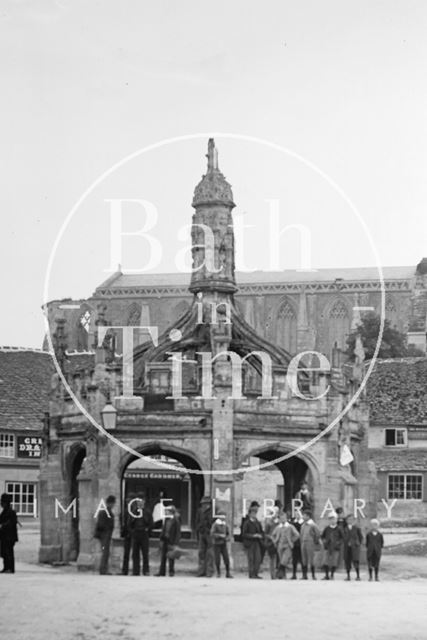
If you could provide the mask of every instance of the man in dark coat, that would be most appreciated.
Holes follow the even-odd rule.
[[[166,576],[166,562],[168,559],[169,571],[169,576],[173,577],[175,573],[175,558],[168,556],[179,543],[181,534],[181,522],[177,511],[174,505],[168,505],[165,509],[165,517],[163,521],[162,530],[160,537],[160,550],[161,560],[159,570],[156,576]]]
[[[258,509],[256,506],[249,509],[248,517],[244,522],[242,534],[243,543],[248,557],[248,568],[249,578],[254,579],[261,579],[261,576],[258,575],[262,560],[262,547],[263,533],[261,524],[256,517]]]
[[[106,498],[106,503],[107,510],[101,510],[98,515],[97,520],[94,537],[99,539],[101,547],[101,558],[100,569],[99,571],[101,575],[110,575],[108,568],[110,549],[111,540],[114,528],[114,515],[113,510],[116,500],[114,496],[111,495]]]
[[[344,545],[344,551],[343,551],[345,567],[347,572],[347,582],[351,579],[350,574],[352,565],[354,566],[356,573],[356,580],[360,581],[360,572],[359,568],[360,558],[360,548],[363,541],[363,536],[360,527],[355,522],[354,515],[350,514],[346,518],[346,525],[343,529]]]
[[[17,513],[11,508],[12,498],[9,494],[2,494],[0,500],[2,511],[0,515],[0,541],[1,555],[3,558],[4,566],[1,572],[10,574],[15,572],[14,553],[14,544],[18,541],[17,528]]]
[[[123,515],[121,532],[121,536],[123,539],[123,552],[122,575],[128,575],[129,569],[129,562],[132,544],[130,525],[131,520],[132,516],[129,512],[129,504],[134,500],[136,496],[134,494],[130,494],[125,501],[125,510]]]
[[[384,539],[382,534],[379,530],[379,521],[376,519],[371,519],[371,529],[366,536],[367,558],[369,574],[369,581],[372,581],[372,572],[375,571],[375,581],[379,581],[378,572],[379,574],[379,567],[382,551],[384,544]]]
[[[301,546],[300,539],[297,539],[294,543],[292,550],[292,569],[293,571],[291,579],[296,580],[297,578],[297,574],[298,564],[302,567]],[[291,514],[288,515],[290,524],[294,526],[298,533],[300,533],[301,527],[303,521],[298,514],[297,511],[291,518]]]
[[[198,577],[212,577],[213,573],[213,552],[212,541],[210,533],[213,519],[212,508],[212,499],[206,496],[202,498],[197,514],[196,521],[196,530],[198,541]]]
[[[240,530],[240,535],[242,542],[243,540],[243,528],[245,523],[249,518],[249,512],[251,509],[255,509],[257,515],[260,505],[256,500],[254,500],[250,503],[248,511],[241,519]],[[275,506],[279,506],[276,503],[279,501],[275,501],[275,505]],[[282,507],[279,507],[279,511],[281,511]]]
[[[329,516],[329,524],[323,531],[321,535],[324,547],[324,567],[325,575],[323,579],[324,580],[334,579],[334,574],[338,564],[340,550],[343,542],[343,535],[342,531],[337,524],[337,517],[334,513]]]
[[[151,531],[153,527],[153,521],[151,513],[145,506],[145,498],[139,496],[130,507],[132,515],[129,524],[129,528],[131,535],[132,547],[133,575],[140,575],[140,558],[142,553],[142,572],[144,576],[148,576],[150,572],[149,563],[149,539]]]

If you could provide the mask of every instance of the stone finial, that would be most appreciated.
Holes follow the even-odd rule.
[[[234,207],[233,196],[231,186],[226,180],[224,176],[218,168],[218,154],[213,137],[208,140],[208,152],[206,155],[208,161],[207,168],[207,172],[199,183],[195,188],[192,206],[195,208],[201,205],[212,204],[222,204],[228,206],[230,209]]]
[[[58,317],[56,320],[56,329],[53,335],[53,346],[56,359],[62,369],[66,358],[67,342],[67,337],[65,333],[65,326],[66,320],[62,317]]]
[[[208,169],[208,173],[213,171],[218,170],[218,153],[216,148],[214,139],[210,138],[208,142],[208,152],[206,156],[208,160],[208,164],[207,169]]]

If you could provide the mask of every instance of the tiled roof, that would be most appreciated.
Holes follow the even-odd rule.
[[[426,449],[389,449],[370,449],[369,454],[370,460],[374,462],[377,471],[422,471],[427,472],[427,453]]]
[[[69,372],[72,373],[80,372],[86,370],[93,370],[95,363],[95,356],[94,352],[76,352],[67,352],[66,355],[68,363]]]
[[[0,350],[0,428],[5,428],[19,430],[40,430],[42,426],[41,422],[44,412],[48,411],[48,397],[51,381],[51,376],[54,370],[52,359],[49,353],[41,351],[4,348]]]
[[[379,280],[379,273],[377,267],[355,267],[353,268],[323,268],[311,271],[286,270],[280,271],[268,271],[236,272],[236,280],[238,284],[256,284],[306,282],[333,282],[337,279],[352,281]],[[189,285],[191,273],[158,273],[124,274],[117,272],[96,288],[98,289],[143,286],[180,286]],[[385,280],[404,280],[412,278],[415,273],[415,266],[405,266],[401,267],[383,267],[382,271]]]
[[[403,359],[378,360],[367,384],[367,396],[370,407],[370,416],[371,422],[398,424],[427,424],[427,358],[401,358]]]

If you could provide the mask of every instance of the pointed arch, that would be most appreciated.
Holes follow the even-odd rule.
[[[135,302],[133,302],[129,307],[127,311],[127,323],[126,321],[127,326],[139,326],[141,318],[141,305]]]
[[[93,309],[89,304],[84,303],[73,317],[73,327],[72,334],[74,338],[74,345],[69,345],[69,348],[74,348],[78,351],[88,351],[90,348],[90,335],[93,330],[93,324],[94,316]]]
[[[391,327],[398,328],[399,319],[395,302],[393,298],[388,294],[386,298],[385,311],[385,319],[389,322]]]
[[[342,350],[346,350],[346,341],[350,331],[350,315],[348,306],[342,298],[336,298],[331,305],[325,319],[327,324],[328,340],[329,349],[332,350],[335,344]]]
[[[276,331],[276,343],[293,356],[297,350],[297,313],[295,308],[288,298],[286,298],[281,301],[277,310]]]

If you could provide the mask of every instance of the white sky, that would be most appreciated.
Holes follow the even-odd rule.
[[[41,311],[44,277],[53,242],[68,212],[86,188],[114,163],[143,146],[174,136],[215,131],[256,136],[284,146],[314,163],[340,186],[357,207],[369,227],[383,265],[414,265],[427,254],[426,177],[427,123],[427,4],[408,0],[297,1],[227,1],[56,0],[3,0],[0,7],[1,147],[0,151],[2,244],[0,253],[3,309],[1,314],[0,345],[40,346],[44,332]],[[268,269],[270,253],[266,239],[267,198],[280,198],[283,225],[300,221],[313,231],[313,266],[367,266],[376,262],[359,224],[347,206],[319,177],[295,160],[255,144],[217,138],[220,166],[233,187],[237,209],[256,230],[248,233],[246,252],[251,268]],[[205,138],[160,149],[129,164],[97,189],[79,211],[64,236],[54,267],[50,298],[88,296],[108,274],[108,211],[104,198],[127,197],[151,199],[159,209],[157,233],[164,256],[156,271],[175,270],[173,256],[184,244],[175,240],[178,229],[191,220],[191,193],[205,169]],[[297,266],[298,256],[291,240],[283,244],[284,267]],[[134,211],[129,213],[129,229],[138,226]],[[134,245],[133,252],[143,253],[146,248]]]

